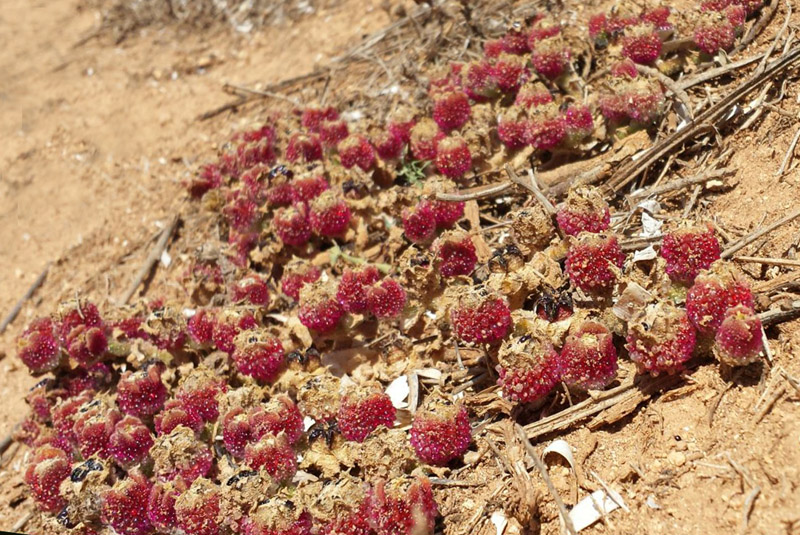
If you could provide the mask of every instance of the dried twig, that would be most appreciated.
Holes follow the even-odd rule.
[[[35,512],[32,510],[27,513],[14,524],[11,529],[12,532],[20,532],[32,517]]]
[[[790,267],[800,267],[800,260],[790,259],[776,258],[745,256],[737,256],[732,259],[734,260],[744,262]]]
[[[658,79],[680,102],[688,115],[689,119],[693,118],[693,111],[691,101],[685,90],[680,87],[678,83],[671,78],[667,76],[657,69],[637,64],[636,67],[637,71],[641,73]]]
[[[725,65],[718,67],[702,71],[694,75],[677,82],[677,85],[680,89],[685,90],[718,77],[722,76],[728,73],[756,62],[760,60],[764,57],[765,53],[759,53],[744,59],[729,63]]]
[[[604,187],[614,193],[619,191],[639,175],[660,159],[693,138],[711,128],[742,98],[755,89],[759,88],[794,65],[800,58],[800,46],[796,46],[783,56],[769,64],[763,72],[750,77],[715,104],[711,106],[697,116],[689,126],[668,136],[645,152],[639,159],[630,159],[617,170]]]
[[[731,168],[724,168],[705,172],[690,177],[670,182],[661,186],[650,188],[635,192],[628,196],[629,202],[633,203],[645,197],[655,196],[685,188],[694,185],[698,185],[734,172],[736,171]]]
[[[515,427],[516,433],[521,441],[528,455],[533,462],[542,477],[558,508],[560,516],[568,532],[572,535],[577,535],[577,532],[568,513],[567,509],[549,477],[547,469],[530,443],[522,426],[516,423]]]
[[[126,292],[119,300],[119,304],[127,304],[139,286],[161,256],[170,238],[174,232],[180,220],[180,216],[175,216],[172,220],[169,225],[164,228],[156,244],[154,245],[144,263]]]
[[[25,302],[29,300],[37,289],[42,285],[48,273],[51,266],[51,262],[48,262],[44,268],[24,294],[17,302],[12,309],[6,316],[0,324],[0,334],[2,334],[15,319],[21,310]]]
[[[795,319],[800,317],[800,302],[795,302],[792,307],[786,310],[770,310],[757,314],[763,326],[766,327]]]
[[[784,217],[772,224],[755,231],[747,236],[744,237],[729,245],[721,254],[721,258],[726,259],[731,257],[737,252],[762,236],[771,232],[777,228],[800,217],[800,210],[795,210],[795,211]]]
[[[640,403],[650,398],[653,394],[676,385],[681,381],[681,377],[677,375],[666,375],[657,377],[643,376],[637,376],[630,382],[600,393],[557,413],[525,426],[527,436],[531,439],[557,431],[566,429],[578,422],[609,409],[614,409],[612,414],[596,418],[588,425],[592,429],[619,419],[634,411]]]
[[[234,84],[226,83],[222,85],[224,91],[235,94],[245,93],[247,94],[278,99],[287,102],[296,106],[301,106],[300,102],[297,100],[275,92],[267,90],[258,90]]]
[[[499,183],[462,190],[456,193],[444,193],[440,192],[435,195],[438,200],[456,202],[463,202],[471,200],[476,200],[488,197],[492,197],[504,193],[513,186],[512,181],[504,181]]]
[[[540,190],[534,176],[531,174],[528,180],[521,178],[510,165],[506,164],[504,169],[512,182],[521,186],[529,191],[537,200],[542,206],[546,212],[553,216],[556,212],[556,209],[546,196]]]
[[[774,176],[781,176],[786,172],[786,168],[794,153],[795,148],[800,140],[800,128],[798,128],[791,142],[783,159],[780,167]]]

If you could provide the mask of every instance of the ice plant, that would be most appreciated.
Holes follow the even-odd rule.
[[[615,237],[588,233],[581,233],[576,241],[571,244],[567,253],[566,265],[566,271],[572,285],[588,293],[599,294],[609,291],[617,279],[617,272],[622,268],[625,257]]]
[[[147,509],[145,505],[148,501],[152,484],[143,474],[137,471],[131,471],[126,478],[118,481],[102,495],[102,520],[114,529],[115,533],[122,535],[145,535],[151,533],[153,529],[147,514]]]
[[[70,461],[65,452],[58,448],[48,445],[42,445],[33,452],[32,458],[26,468],[23,479],[27,485],[36,504],[43,511],[54,513],[59,512],[65,503],[59,491],[59,486],[70,474],[71,470]]]
[[[256,273],[250,273],[233,283],[231,287],[231,300],[235,303],[242,303],[259,306],[265,306],[269,304],[270,296],[266,280]]]
[[[475,247],[470,236],[462,231],[457,230],[447,232],[438,238],[433,244],[433,248],[436,252],[439,270],[443,277],[453,277],[461,275],[469,275],[473,270],[477,262],[477,255]]]
[[[152,416],[161,410],[167,397],[167,390],[161,379],[161,374],[164,366],[160,364],[152,364],[141,370],[133,372],[129,371],[123,373],[117,387],[117,404],[123,412],[137,416]]]
[[[567,133],[567,124],[554,102],[531,108],[528,112],[528,119],[525,126],[525,141],[534,148],[540,150],[552,150],[559,146],[566,137]]]
[[[363,442],[370,433],[380,426],[391,428],[395,422],[396,411],[389,396],[381,392],[354,388],[342,398],[337,420],[338,428],[345,439],[357,442]]]
[[[187,534],[200,535],[217,535],[221,532],[220,523],[220,488],[210,481],[204,478],[199,478],[192,483],[188,490],[179,495],[175,503],[176,522],[178,527]]]
[[[108,440],[108,450],[112,458],[120,465],[126,467],[141,462],[147,457],[149,450],[153,443],[153,438],[147,426],[137,417],[127,414],[123,419],[116,423]]]
[[[420,460],[426,463],[439,466],[443,466],[452,460],[462,456],[471,442],[471,429],[466,408],[458,402],[454,402],[439,392],[435,392],[415,413],[410,433],[410,442]]]
[[[654,26],[648,23],[644,23],[627,27],[622,41],[622,54],[636,63],[643,64],[652,64],[660,56],[662,48],[661,40]]]
[[[406,303],[406,292],[398,281],[387,278],[370,286],[367,291],[367,307],[370,313],[379,319],[389,319],[398,317],[402,312]]]
[[[338,151],[342,165],[347,169],[357,166],[364,171],[368,171],[373,166],[375,159],[375,151],[372,145],[365,136],[358,134],[351,134],[338,144]]]
[[[329,189],[317,197],[310,204],[309,222],[313,231],[321,236],[330,237],[341,235],[348,228],[351,217],[351,212],[343,198]]]
[[[351,313],[362,313],[366,311],[368,307],[367,298],[367,288],[378,281],[381,276],[376,267],[368,265],[358,269],[345,268],[339,282],[336,295],[336,299],[345,311]]]
[[[533,51],[531,57],[532,64],[537,73],[548,79],[555,79],[562,75],[566,70],[569,64],[570,54],[569,50],[563,40],[560,36],[553,36],[537,42],[536,47]]]
[[[468,122],[470,116],[471,110],[469,99],[466,94],[460,91],[451,91],[438,96],[434,101],[433,118],[435,122],[443,132],[449,132],[453,130],[458,130]]]
[[[705,228],[698,226],[684,227],[667,234],[663,237],[660,253],[666,262],[665,269],[668,276],[673,280],[687,284],[691,284],[702,270],[709,269],[714,262],[719,260],[721,252],[719,242],[712,226],[708,224]]]
[[[437,225],[436,215],[430,203],[425,202],[421,202],[413,208],[408,208],[403,210],[402,217],[403,227],[405,236],[411,241],[415,243],[424,243],[430,241],[434,236],[436,231]]]
[[[498,367],[499,375],[498,383],[502,389],[503,396],[512,401],[526,403],[534,402],[546,396],[558,382],[560,378],[559,356],[552,344],[542,333],[532,332],[519,335],[515,335],[503,342],[498,355],[499,363]]]
[[[436,155],[436,149],[438,141],[446,135],[439,130],[436,122],[428,118],[424,118],[417,123],[410,131],[410,147],[412,156],[417,160],[433,160]]]
[[[309,221],[307,208],[301,204],[296,204],[291,207],[279,209],[275,214],[272,221],[273,227],[276,233],[283,243],[290,246],[301,246],[306,244],[309,240],[311,236],[311,227]]]
[[[270,335],[266,329],[251,329],[240,332],[234,340],[235,349],[232,355],[232,359],[240,373],[253,378],[260,383],[272,382],[277,376],[285,361],[285,355],[281,341]]]
[[[298,317],[301,323],[310,329],[323,334],[333,331],[338,325],[345,312],[337,300],[335,287],[330,283],[319,281],[305,285],[300,292],[300,297]]]
[[[561,378],[568,385],[583,390],[596,390],[604,388],[614,379],[617,371],[617,354],[613,341],[611,332],[601,323],[594,321],[586,321],[578,325],[567,338],[560,352],[559,361]]]
[[[437,145],[435,160],[435,164],[439,172],[449,178],[457,179],[461,177],[469,171],[471,167],[472,158],[466,141],[461,136],[450,136],[440,140]]]
[[[424,478],[414,478],[410,476],[406,476],[386,481],[381,481],[376,484],[370,493],[367,500],[367,507],[370,523],[377,535],[432,535],[435,519],[438,513],[438,508],[434,499],[429,481]]]
[[[306,284],[314,282],[320,278],[321,274],[320,270],[312,264],[306,261],[295,258],[285,266],[284,273],[281,279],[281,291],[287,296],[296,301],[298,300],[300,291]]]
[[[60,364],[61,354],[55,326],[50,318],[40,318],[33,321],[20,336],[17,341],[17,349],[19,358],[30,370],[34,374],[38,374],[53,370]]]
[[[751,308],[743,305],[738,305],[728,309],[722,322],[715,336],[714,354],[721,362],[730,366],[742,366],[758,360],[764,347],[761,321]]]
[[[318,136],[313,134],[307,135],[300,133],[295,133],[290,138],[286,150],[286,159],[291,162],[296,162],[301,159],[305,162],[310,162],[322,159],[323,155],[321,140]]]
[[[739,305],[743,305],[752,309],[754,305],[753,295],[748,285],[731,270],[724,267],[714,265],[711,270],[702,272],[696,277],[693,285],[687,293],[686,302],[686,310],[689,318],[697,330],[704,335],[713,336],[721,324],[728,309]]]
[[[564,204],[560,207],[556,215],[556,220],[561,231],[568,236],[578,236],[581,232],[598,233],[608,230],[610,223],[610,213],[609,206],[598,189],[590,187],[571,188]]]
[[[660,302],[647,307],[641,316],[629,323],[626,347],[631,358],[640,370],[655,375],[665,372],[671,374],[680,371],[691,357],[696,344],[696,335],[695,330],[685,312],[666,302]]]
[[[244,463],[253,470],[264,470],[277,481],[290,481],[297,470],[296,454],[285,434],[281,433],[275,435],[267,433],[256,441],[245,446],[244,453]]]
[[[491,344],[501,341],[509,332],[513,323],[508,305],[504,299],[496,296],[482,296],[474,294],[467,294],[462,296],[450,311],[450,320],[456,335],[461,341],[479,344],[486,343]]]

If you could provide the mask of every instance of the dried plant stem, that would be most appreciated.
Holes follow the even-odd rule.
[[[716,170],[704,172],[690,177],[670,182],[661,186],[651,188],[633,193],[628,196],[629,202],[633,203],[643,198],[660,195],[678,190],[694,185],[698,185],[734,172],[736,171],[731,168],[724,168]]]
[[[635,160],[629,158],[614,174],[604,186],[607,192],[615,193],[619,191],[660,159],[693,138],[711,128],[742,98],[753,90],[761,87],[794,65],[800,58],[800,45],[789,50],[785,55],[769,64],[763,72],[752,76],[729,93],[718,102],[696,116],[690,125],[683,129],[675,132],[650,148],[640,157]]]
[[[499,183],[465,190],[455,193],[437,193],[435,197],[439,200],[455,202],[465,202],[471,200],[476,200],[495,196],[503,193],[510,189],[513,185],[511,181],[504,181]]]
[[[767,265],[772,265],[790,267],[800,267],[800,260],[776,258],[745,256],[735,256],[733,260],[745,262],[766,264]]]
[[[524,426],[529,439],[533,439],[549,433],[566,429],[578,422],[609,409],[614,409],[608,416],[598,417],[588,424],[590,428],[596,428],[604,424],[615,421],[630,413],[642,402],[650,398],[653,394],[676,385],[681,381],[681,377],[677,375],[665,375],[653,378],[649,376],[635,376],[632,381],[600,393],[556,414]]]
[[[547,197],[540,190],[533,174],[530,175],[528,181],[519,176],[516,172],[510,165],[506,164],[504,168],[511,181],[516,184],[521,186],[529,191],[537,200],[549,215],[555,215],[556,209]]]
[[[20,532],[32,517],[35,511],[29,511],[12,526],[11,531],[14,532]]]
[[[0,334],[2,334],[15,319],[26,302],[31,298],[34,293],[43,283],[48,273],[52,263],[48,262],[44,268],[24,294],[17,302],[0,324]]]
[[[128,289],[120,299],[118,304],[127,304],[137,289],[144,279],[150,272],[163,253],[170,238],[177,227],[180,220],[180,216],[175,216],[170,223],[163,230],[156,244],[154,245],[145,261]]]
[[[243,93],[265,97],[273,98],[287,102],[296,106],[301,106],[300,102],[295,99],[267,90],[258,90],[234,84],[226,83],[222,86],[224,91],[235,94]]]
[[[797,145],[800,140],[800,128],[798,128],[791,142],[783,159],[780,167],[774,176],[781,176],[786,172],[786,168],[789,163]]]
[[[721,258],[726,259],[731,257],[737,252],[762,236],[771,232],[781,226],[795,219],[800,216],[800,210],[796,210],[772,224],[755,231],[749,235],[742,238],[733,244],[729,244],[725,251],[721,254]]]
[[[797,301],[792,304],[792,307],[786,310],[768,310],[757,315],[761,321],[763,326],[766,327],[791,320],[800,317],[800,301]]]
[[[677,87],[685,91],[690,88],[713,79],[724,75],[728,73],[756,62],[760,60],[764,57],[765,53],[761,53],[718,67],[706,70],[677,82]]]
[[[574,526],[563,501],[554,486],[550,478],[546,467],[533,447],[530,443],[522,426],[515,424],[516,433],[523,445],[528,455],[536,467],[544,481],[558,508],[562,521],[568,532],[572,535],[578,535]]]
[[[685,109],[689,119],[693,118],[693,111],[691,101],[685,90],[680,87],[678,83],[671,78],[667,76],[657,69],[637,64],[636,68],[638,72],[658,79],[681,103]]]

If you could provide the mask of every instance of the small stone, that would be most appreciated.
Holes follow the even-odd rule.
[[[684,453],[676,451],[671,451],[667,458],[670,463],[677,467],[683,466],[686,461],[686,457]]]

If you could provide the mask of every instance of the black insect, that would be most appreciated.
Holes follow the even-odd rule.
[[[90,458],[74,469],[71,473],[70,478],[72,482],[81,482],[93,471],[102,471],[104,467],[99,461]]]
[[[268,176],[269,179],[274,179],[277,175],[282,175],[290,179],[294,177],[294,172],[283,165],[279,165],[274,167],[269,171]]]
[[[258,471],[252,470],[242,470],[229,478],[226,483],[226,486],[231,486],[236,483],[243,479],[249,478],[254,476],[258,474]]]
[[[75,527],[75,524],[71,520],[69,514],[68,507],[65,507],[56,517],[57,522],[68,529],[71,529]]]
[[[334,420],[329,422],[318,422],[311,427],[308,432],[308,442],[312,443],[322,437],[324,437],[327,445],[330,447],[335,436],[339,431],[337,422]]]
[[[289,363],[296,363],[300,365],[300,366],[304,366],[310,362],[315,360],[319,360],[320,354],[318,350],[314,347],[310,347],[303,353],[296,350],[291,352],[287,355],[287,359]]]
[[[572,314],[573,310],[573,303],[571,295],[568,291],[563,291],[556,293],[545,290],[537,300],[534,306],[534,312],[551,322],[564,319]]]

